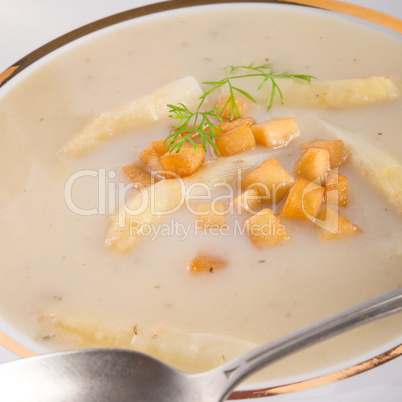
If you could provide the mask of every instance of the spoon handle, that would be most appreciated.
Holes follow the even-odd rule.
[[[374,320],[397,312],[402,310],[402,286],[394,290],[328,317],[255,349],[217,368],[224,378],[221,383],[222,387],[226,387],[226,392],[220,400],[224,400],[237,383],[262,367],[276,360],[308,346],[319,342],[345,331]]]

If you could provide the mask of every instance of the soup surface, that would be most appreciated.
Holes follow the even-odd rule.
[[[339,171],[350,179],[349,204],[342,213],[362,230],[358,235],[327,242],[320,239],[315,224],[292,220],[283,220],[290,238],[277,246],[259,250],[237,224],[250,216],[229,216],[230,229],[224,233],[197,229],[193,216],[185,207],[167,217],[145,235],[135,249],[122,254],[105,246],[104,236],[109,220],[118,210],[118,198],[129,184],[120,167],[138,162],[138,155],[149,143],[167,137],[173,122],[162,122],[103,142],[99,147],[78,158],[60,157],[59,150],[89,119],[120,104],[137,99],[170,82],[192,74],[200,83],[223,78],[223,66],[271,63],[275,70],[312,75],[323,81],[372,76],[387,76],[402,79],[402,41],[373,29],[307,9],[266,5],[234,5],[176,11],[127,22],[72,44],[45,59],[6,90],[0,101],[0,134],[2,139],[0,212],[2,256],[0,288],[1,316],[50,350],[92,346],[130,347],[143,350],[191,372],[210,368],[254,346],[272,340],[302,326],[401,285],[402,231],[400,212],[349,158]],[[284,106],[276,104],[269,112],[260,106],[250,106],[250,114],[258,123],[276,117],[296,117],[301,134],[286,147],[275,149],[258,148],[239,155],[239,159],[259,153],[276,159],[292,174],[303,143],[314,139],[335,140],[337,131],[323,121],[339,126],[400,161],[402,113],[402,99],[364,107],[327,110],[287,106],[285,97]],[[341,365],[346,361],[396,342],[402,331],[400,316],[395,316],[334,339],[282,361],[268,370],[266,379],[281,378]],[[227,268],[205,275],[190,275],[185,266],[199,253],[210,254],[227,261]],[[224,186],[213,189],[213,197],[226,196]]]

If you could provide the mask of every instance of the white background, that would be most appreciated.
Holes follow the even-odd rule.
[[[76,28],[106,16],[154,2],[143,0],[1,0],[0,11],[0,72],[16,62],[27,54],[51,40]],[[402,356],[384,365],[363,374],[330,385],[299,393],[267,398],[266,401],[345,402],[355,402],[359,401],[372,402],[381,400],[385,402],[402,402]],[[349,2],[364,6],[402,18],[402,0],[349,0]],[[9,360],[11,354],[0,347],[0,361]]]

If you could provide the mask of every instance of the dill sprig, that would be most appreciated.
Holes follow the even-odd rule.
[[[240,116],[240,112],[236,100],[235,95],[239,93],[254,103],[257,101],[248,92],[233,84],[237,79],[252,78],[261,78],[261,82],[257,88],[258,91],[265,86],[268,82],[272,84],[267,106],[267,110],[271,109],[275,100],[277,94],[278,94],[282,105],[284,102],[283,94],[275,79],[280,78],[288,78],[304,80],[310,84],[311,80],[315,77],[309,75],[284,73],[276,73],[271,64],[265,64],[258,66],[251,64],[244,66],[228,66],[224,69],[227,73],[225,77],[218,81],[207,81],[202,84],[213,86],[200,97],[200,102],[195,112],[191,112],[185,105],[181,103],[177,105],[167,105],[170,109],[170,113],[169,117],[180,120],[177,124],[173,126],[170,133],[165,140],[169,152],[179,152],[182,146],[188,141],[194,146],[194,152],[198,149],[198,145],[193,139],[195,134],[198,133],[201,139],[203,148],[206,152],[208,142],[219,153],[213,141],[217,137],[216,130],[221,130],[218,124],[214,123],[211,118],[221,122],[223,112],[229,105],[229,121],[233,120],[234,116]],[[227,85],[229,95],[221,110],[217,108],[207,111],[201,111],[201,108],[205,102],[207,97],[217,90]]]
[[[221,131],[219,125],[214,123],[211,118],[221,122],[223,118],[217,114],[218,108],[213,109],[205,112],[201,112],[200,109],[204,101],[202,101],[195,112],[191,112],[182,102],[177,105],[168,104],[170,114],[168,117],[179,120],[178,124],[172,127],[170,134],[166,137],[164,142],[170,153],[174,151],[179,152],[182,147],[188,140],[194,147],[194,152],[198,149],[198,145],[193,138],[198,134],[201,139],[203,147],[206,152],[207,144],[208,143],[219,153],[218,149],[213,141],[214,138],[217,138],[216,130]]]

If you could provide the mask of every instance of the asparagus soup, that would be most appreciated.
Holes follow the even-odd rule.
[[[402,42],[390,35],[326,13],[288,6],[236,5],[184,9],[141,18],[102,31],[52,54],[6,89],[0,101],[0,123],[3,146],[0,208],[2,256],[0,301],[2,317],[50,351],[83,347],[122,347],[143,351],[191,373],[209,369],[251,348],[401,285],[402,236],[400,215],[402,208],[402,173],[400,155]],[[359,329],[288,358],[266,370],[264,378],[277,379],[337,367],[396,343],[402,328],[399,315]]]

